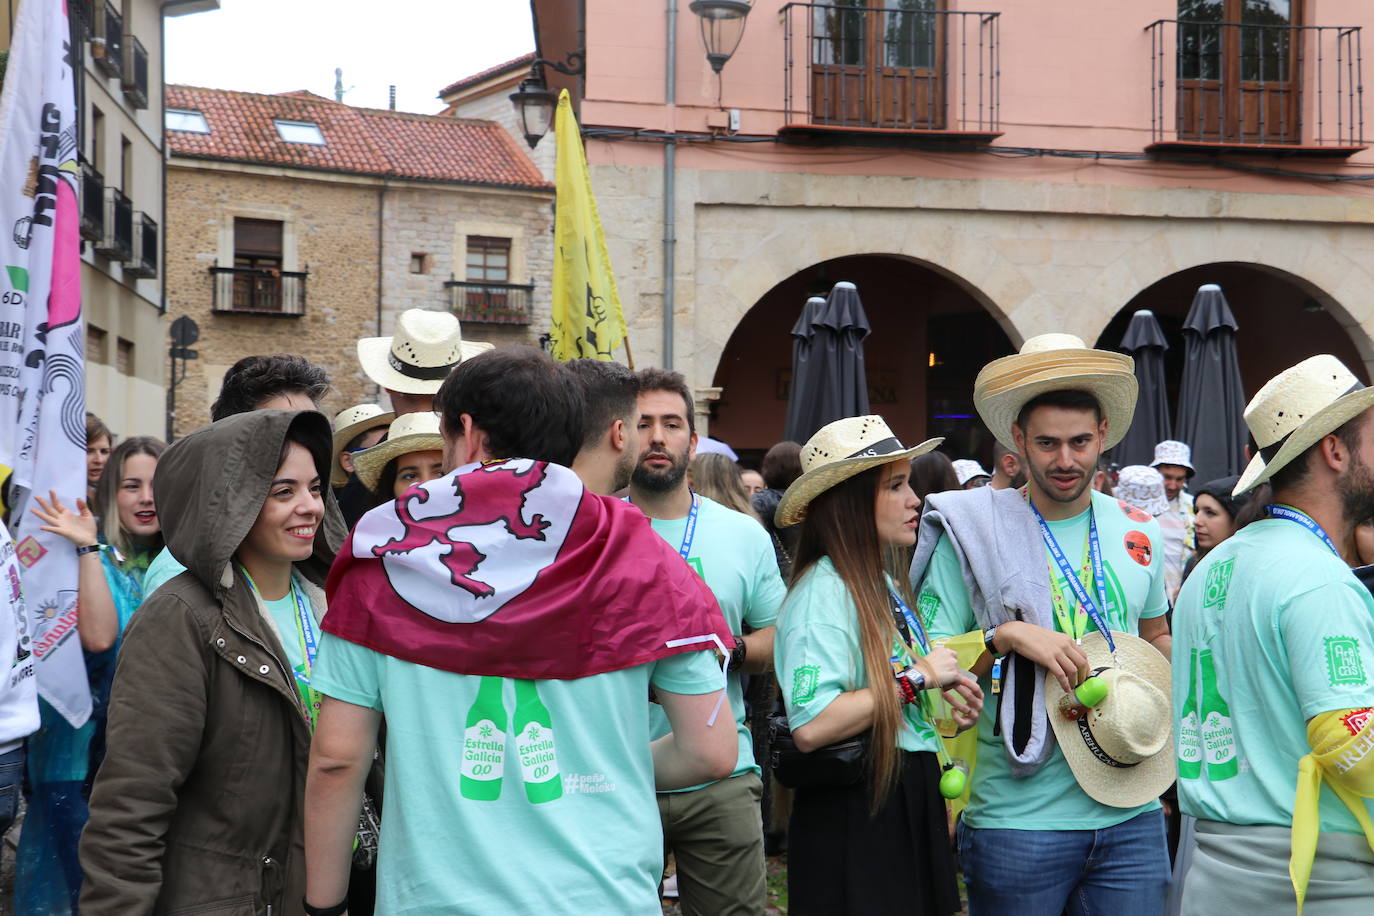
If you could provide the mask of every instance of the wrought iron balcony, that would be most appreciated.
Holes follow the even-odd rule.
[[[79,27],[79,39],[87,40],[96,35],[96,12],[97,0],[75,0],[68,8],[73,11]]]
[[[105,215],[105,189],[102,175],[84,156],[80,158],[81,178],[81,198],[80,233],[87,241],[99,242],[104,238]]]
[[[126,276],[145,278],[155,278],[157,274],[159,248],[158,241],[158,225],[147,213],[140,212],[135,215],[134,222],[135,235],[134,240],[133,255],[125,264],[123,269]]]
[[[1364,147],[1361,31],[1359,27],[1160,20],[1147,25],[1151,48],[1151,150],[1227,149],[1348,155]]]
[[[135,109],[143,109],[148,107],[148,55],[141,43],[135,36],[129,35],[125,41],[124,66],[122,76],[122,88],[126,97]]]
[[[935,0],[906,0],[873,8],[860,0],[836,0],[830,3],[788,2],[781,10],[784,28],[785,134],[867,134],[870,141],[882,134],[957,142],[987,142],[999,135],[1000,13],[934,9]]]
[[[106,76],[122,78],[123,70],[123,19],[118,7],[106,0],[96,33],[92,40],[92,57],[95,64]]]
[[[212,311],[220,313],[254,314],[264,316],[299,317],[305,314],[307,271],[299,272],[270,269],[214,266],[209,268],[213,284]]]
[[[461,321],[485,323],[526,325],[531,323],[530,301],[533,288],[533,284],[525,285],[451,280],[444,283],[449,292],[451,309]]]
[[[104,230],[100,239],[96,241],[95,251],[117,261],[129,261],[133,256],[133,211],[131,201],[117,188],[105,188],[105,211]]]

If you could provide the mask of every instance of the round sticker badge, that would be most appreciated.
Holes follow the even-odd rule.
[[[1132,520],[1138,523],[1144,523],[1151,520],[1151,516],[1139,508],[1118,499],[1119,505],[1125,515]],[[1139,534],[1139,532],[1133,532],[1133,534]]]
[[[1124,537],[1124,547],[1133,560],[1143,566],[1149,566],[1152,558],[1152,545],[1148,537],[1144,532],[1134,530],[1127,533]]]

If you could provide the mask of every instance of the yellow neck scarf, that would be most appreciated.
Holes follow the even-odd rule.
[[[1360,824],[1370,847],[1374,851],[1374,824],[1361,798],[1374,798],[1374,708],[1332,711],[1315,717],[1308,724],[1307,739],[1313,751],[1300,760],[1291,833],[1290,875],[1297,901],[1297,911],[1300,916],[1314,862],[1320,829],[1319,804],[1321,783],[1324,777],[1337,796],[1350,810]]]

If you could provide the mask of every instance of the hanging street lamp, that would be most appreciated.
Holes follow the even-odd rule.
[[[711,67],[718,75],[735,51],[742,37],[747,16],[752,5],[746,0],[692,0],[689,9],[700,18],[702,35]]]
[[[557,97],[546,85],[541,73],[536,68],[519,86],[517,91],[509,96],[516,109],[520,121],[523,135],[532,150],[547,132],[551,126],[557,101]]]

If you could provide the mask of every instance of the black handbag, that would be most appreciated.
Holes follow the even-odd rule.
[[[855,785],[863,779],[867,765],[869,731],[836,742],[808,753],[797,749],[786,716],[774,715],[769,718],[769,732],[770,746],[769,763],[775,777],[781,785],[791,789],[840,788]]]

